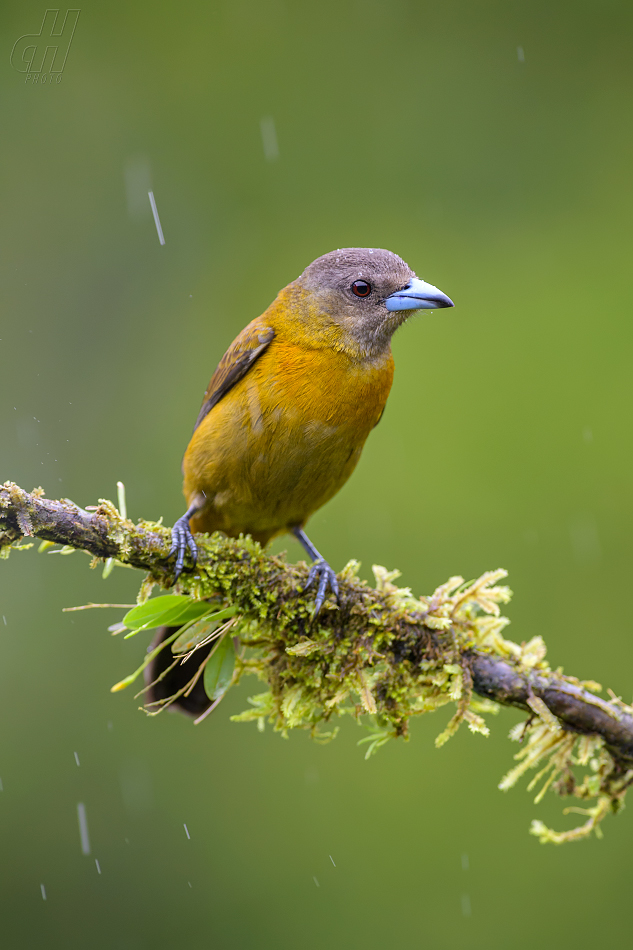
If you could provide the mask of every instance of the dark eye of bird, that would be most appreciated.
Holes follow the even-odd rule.
[[[354,294],[359,297],[367,297],[371,292],[371,285],[367,282],[363,280],[357,280],[351,285],[351,289]]]

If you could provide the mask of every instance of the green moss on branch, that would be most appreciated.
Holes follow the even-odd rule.
[[[292,728],[308,728],[316,739],[332,739],[340,715],[350,715],[371,725],[365,741],[368,756],[391,738],[407,736],[410,718],[452,703],[455,712],[436,742],[441,746],[464,721],[472,732],[489,733],[482,714],[498,711],[500,704],[527,710],[529,718],[511,733],[522,742],[517,765],[502,781],[500,788],[508,788],[530,768],[541,767],[531,784],[549,787],[589,803],[584,825],[558,834],[536,821],[531,831],[544,841],[559,843],[588,835],[609,811],[619,810],[633,778],[633,709],[614,696],[609,703],[597,696],[598,686],[549,670],[541,636],[519,646],[502,635],[507,622],[499,608],[511,598],[509,588],[497,585],[506,571],[489,572],[472,583],[455,576],[428,597],[414,597],[409,589],[394,585],[398,573],[374,566],[375,588],[357,578],[358,563],[350,562],[340,575],[341,603],[326,602],[316,621],[313,617],[313,599],[302,592],[307,576],[306,564],[289,565],[281,557],[269,556],[249,538],[232,539],[198,536],[199,560],[195,572],[182,574],[176,589],[196,600],[216,599],[236,607],[239,617],[231,632],[241,643],[235,678],[254,673],[267,687],[237,719],[269,723],[283,733]],[[97,560],[111,559],[148,572],[139,592],[139,603],[148,598],[154,586],[170,589],[173,569],[168,557],[171,531],[159,524],[123,518],[109,500],[85,511],[67,500],[45,500],[41,488],[29,494],[8,481],[0,491],[0,553],[5,556],[27,536],[87,551]],[[590,772],[582,778],[576,771],[587,766]]]

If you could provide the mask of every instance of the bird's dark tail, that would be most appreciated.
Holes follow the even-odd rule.
[[[168,699],[181,690],[193,679],[201,664],[206,658],[215,644],[211,642],[195,651],[192,656],[183,663],[179,661],[169,672],[165,672],[174,663],[174,657],[168,645],[160,651],[144,672],[146,686],[150,687],[145,695],[145,704],[160,703],[149,708],[153,711],[159,710]],[[168,706],[194,718],[203,714],[210,706],[211,702],[205,692],[202,675],[187,695],[181,694]],[[164,626],[158,629],[150,649],[154,649],[177,631],[177,627]]]

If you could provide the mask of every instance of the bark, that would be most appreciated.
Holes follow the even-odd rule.
[[[470,651],[465,655],[473,678],[473,689],[480,696],[491,699],[503,705],[513,706],[529,712],[528,697],[533,696],[539,697],[566,728],[582,734],[597,734],[603,737],[609,750],[616,758],[629,767],[633,764],[633,716],[621,710],[613,703],[607,702],[579,686],[560,680],[554,675],[547,675],[537,672],[522,675],[512,664],[494,655],[476,651]]]

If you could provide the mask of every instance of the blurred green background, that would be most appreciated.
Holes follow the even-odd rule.
[[[456,572],[469,577],[504,565],[515,593],[509,634],[520,641],[542,633],[553,665],[604,682],[630,702],[633,689],[630,603],[633,456],[631,350],[633,8],[625,2],[306,0],[84,4],[60,84],[30,85],[8,62],[16,39],[41,27],[45,7],[28,0],[6,0],[1,16],[0,477],[87,505],[116,494],[116,479],[125,481],[130,516],[173,520],[181,513],[180,462],[210,374],[234,335],[317,255],[346,245],[389,247],[456,301],[455,310],[417,316],[395,337],[396,378],[388,408],[349,484],[311,523],[311,537],[338,569],[351,557],[403,570],[403,582],[424,594]],[[415,722],[410,743],[391,743],[368,763],[356,743],[363,733],[349,720],[334,743],[320,748],[303,733],[283,739],[228,720],[260,686],[246,680],[201,727],[170,714],[147,720],[129,692],[112,696],[108,688],[137,665],[147,642],[112,639],[105,629],[121,612],[61,613],[61,607],[93,601],[132,601],[141,577],[118,569],[106,583],[83,555],[39,556],[32,550],[0,564],[0,708],[1,940],[7,950],[36,947],[141,950],[169,948],[483,948],[580,947],[630,938],[631,813],[604,822],[605,840],[545,848],[526,834],[532,817],[569,828],[555,796],[535,807],[524,785],[504,795],[495,788],[516,749],[505,736],[519,714],[503,710],[488,739],[461,733],[439,752],[432,746],[449,710]],[[93,854],[81,855],[76,803],[85,802]],[[167,243],[160,247],[145,194],[154,191]],[[262,140],[261,119],[273,119],[279,154]],[[285,540],[275,548],[299,559],[299,546]]]

